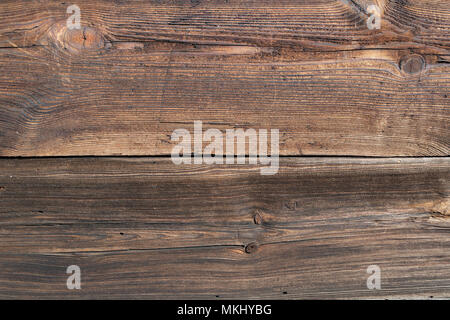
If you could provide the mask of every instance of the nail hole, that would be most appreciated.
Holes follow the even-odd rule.
[[[124,235],[124,233],[122,232],[120,232],[120,235]]]
[[[254,243],[251,243],[247,245],[246,244],[245,251],[246,253],[250,254],[256,251],[258,247],[256,243],[252,242]]]
[[[287,294],[286,290],[285,292],[284,290],[283,294]]]

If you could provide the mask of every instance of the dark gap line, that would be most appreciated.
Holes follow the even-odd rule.
[[[0,160],[14,160],[27,159],[31,160],[36,159],[76,159],[81,158],[92,159],[97,158],[102,159],[115,158],[148,158],[163,159],[165,158],[170,159],[171,155],[162,154],[160,155],[92,155],[85,155],[51,156],[0,156]],[[406,159],[441,158],[450,158],[450,155],[440,156],[375,156],[353,155],[278,155],[279,158],[328,158],[343,159],[347,158],[358,159],[400,159],[404,158]],[[249,155],[241,156],[234,155],[233,158],[249,158]],[[195,158],[195,154],[191,154],[191,158]],[[226,158],[226,155],[222,155],[223,158]],[[266,157],[271,157],[271,154]]]

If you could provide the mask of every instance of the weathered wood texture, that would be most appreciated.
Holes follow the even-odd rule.
[[[436,156],[449,155],[450,23],[449,0],[375,1],[382,9],[382,29],[370,30],[366,26],[368,1],[290,0],[236,1],[124,1],[76,0],[81,12],[82,30],[68,30],[66,24],[68,3],[55,1],[2,0],[0,6],[0,156],[101,155],[168,155],[173,147],[170,136],[175,128],[192,128],[193,120],[202,120],[205,128],[275,128],[281,130],[280,153],[286,155]]]
[[[256,167],[248,166],[174,166],[169,159],[135,158],[85,158],[45,159],[0,159],[0,298],[227,298],[380,298],[419,297],[450,298],[450,227],[449,194],[450,160],[445,158],[397,159],[282,158],[279,175],[262,177]],[[82,269],[82,290],[66,290],[66,267],[75,264]],[[372,291],[366,288],[367,266],[377,264],[382,269],[382,290]]]
[[[326,0],[209,0],[132,0],[128,1],[76,0],[81,10],[81,30],[67,30],[67,3],[58,1],[1,0],[0,11],[0,298],[401,298],[450,298],[449,126],[450,88],[450,1]],[[16,159],[7,157],[144,155],[163,156],[170,154],[174,144],[169,137],[175,129],[185,128],[191,131],[195,120],[203,120],[203,128],[280,129],[280,154],[295,158],[283,157],[279,174],[261,177],[259,168],[246,165],[224,166],[176,166],[167,158],[99,158],[93,157]],[[82,271],[82,291],[66,289],[66,267],[79,264]],[[374,2],[382,8],[382,29],[369,31],[365,9]],[[367,267],[374,264],[382,268],[382,291],[367,290]],[[330,156],[364,156],[368,158],[334,158]],[[305,155],[328,156],[322,158],[296,157]]]

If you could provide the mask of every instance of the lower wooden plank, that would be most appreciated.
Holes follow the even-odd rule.
[[[180,299],[203,298],[450,298],[450,226],[449,197],[450,158],[397,158],[393,159],[359,158],[281,158],[279,174],[261,177],[259,168],[248,165],[212,166],[176,166],[167,158],[41,158],[37,159],[0,159],[0,298],[125,298]],[[66,270],[71,264],[81,267],[81,290],[68,290]],[[366,283],[370,264],[381,268],[381,290],[368,290]]]

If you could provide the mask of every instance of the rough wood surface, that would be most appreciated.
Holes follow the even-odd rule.
[[[0,6],[0,156],[106,155],[168,155],[173,146],[169,135],[177,128],[192,128],[193,120],[202,120],[205,128],[276,128],[280,130],[280,154],[287,155],[435,156],[449,155],[450,29],[449,2],[439,0],[375,1],[382,9],[382,29],[370,30],[366,26],[368,1],[300,1],[294,0],[234,1],[122,1],[80,0],[82,30],[68,30],[66,26],[68,3],[55,1],[2,0]]]
[[[40,159],[0,159],[0,298],[207,298],[400,298],[450,298],[450,227],[449,196],[450,160],[446,158],[396,159],[282,158],[279,175],[262,177],[254,166],[174,166],[169,159],[139,158],[44,158]],[[382,290],[372,291],[366,288],[367,266],[377,264],[382,269]],[[66,267],[75,264],[82,269],[82,290],[66,289]]]
[[[450,298],[450,157],[450,0],[432,0],[190,0],[79,0],[82,29],[70,31],[66,25],[68,3],[59,1],[1,0],[0,13],[0,298],[132,298],[136,299],[199,298]],[[195,120],[203,121],[203,129],[279,129],[281,165],[278,175],[262,177],[257,166],[175,166],[167,156],[172,150],[171,133],[182,127],[192,132]],[[66,267],[79,264],[82,272],[82,290],[67,290]],[[369,31],[367,7],[373,3],[381,7],[382,29]],[[382,290],[366,289],[369,265],[381,266]]]

